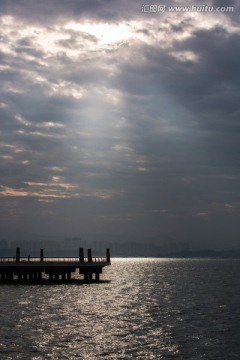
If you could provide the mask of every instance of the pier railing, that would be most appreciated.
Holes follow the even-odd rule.
[[[84,249],[79,247],[79,252],[78,257],[66,257],[44,256],[44,249],[40,249],[40,256],[38,257],[29,255],[27,256],[21,256],[20,249],[19,246],[16,250],[16,256],[11,256],[0,257],[0,267],[3,268],[5,263],[7,267],[12,266],[17,266],[21,264],[21,268],[25,263],[28,268],[32,263],[32,267],[49,265],[50,266],[58,266],[58,264],[62,266],[68,266],[66,267],[73,266],[78,267],[84,264],[84,267],[93,265],[94,267],[98,266],[103,266],[110,265],[110,251],[108,247],[106,250],[106,257],[100,256],[92,256],[92,250],[90,249],[87,250],[87,258],[84,254]]]
[[[45,256],[43,260],[44,263],[49,262],[68,262],[66,263],[72,262],[79,263],[80,261],[78,257],[47,257]],[[104,257],[93,257],[91,260],[93,261],[89,261],[89,259],[88,257],[84,257],[81,262],[90,262],[96,263],[103,262],[107,262],[107,259]],[[42,262],[40,258],[38,257],[21,257],[20,260],[20,262],[25,262],[29,263],[34,262]],[[16,262],[16,257],[0,257],[0,263],[11,262],[9,263]]]

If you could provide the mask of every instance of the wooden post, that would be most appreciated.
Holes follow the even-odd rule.
[[[16,249],[16,262],[20,262],[20,249],[18,246]]]
[[[44,253],[42,248],[40,251],[40,261],[43,262],[44,260]]]
[[[7,281],[8,281],[12,282],[14,279],[13,272],[12,271],[6,274]]]
[[[90,249],[88,249],[88,262],[92,262],[92,250]]]
[[[109,262],[110,262],[110,250],[108,247],[106,250],[106,261]]]
[[[79,262],[84,262],[84,249],[83,248],[79,248]]]
[[[41,281],[42,279],[42,272],[40,271],[38,271],[37,278],[37,280]]]

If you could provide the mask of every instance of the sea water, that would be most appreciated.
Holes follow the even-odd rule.
[[[25,360],[66,359],[156,359],[229,360],[240,359],[240,260],[222,259],[158,259],[131,258],[127,259],[112,259],[112,266],[104,268],[100,283],[82,284],[6,285],[0,285],[0,360],[21,359]]]

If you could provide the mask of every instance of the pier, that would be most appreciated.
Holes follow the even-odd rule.
[[[84,249],[79,247],[79,255],[77,258],[71,257],[44,257],[44,250],[41,248],[39,257],[21,257],[20,252],[20,248],[16,248],[16,257],[0,257],[0,283],[29,283],[58,282],[70,282],[73,274],[79,271],[80,277],[79,281],[90,282],[99,282],[103,267],[111,265],[109,248],[106,249],[106,257],[93,257],[91,248],[87,252],[87,257],[84,257]]]

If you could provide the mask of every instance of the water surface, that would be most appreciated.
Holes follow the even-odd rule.
[[[0,359],[62,359],[183,359],[230,360],[239,358],[240,320],[240,285],[239,280],[240,260],[209,259],[112,259],[112,266],[104,269],[101,279],[106,281],[90,284],[32,285],[0,285],[0,299],[1,303],[0,314],[1,327],[0,334]]]

